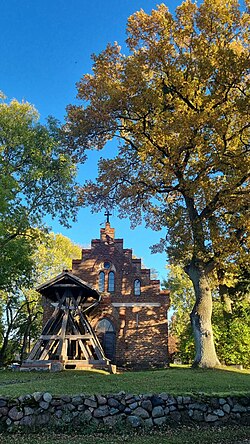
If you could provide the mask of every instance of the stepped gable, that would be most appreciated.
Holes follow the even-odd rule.
[[[92,313],[90,321],[101,343],[107,358],[119,366],[136,367],[162,366],[167,365],[168,357],[168,336],[167,313],[169,306],[169,291],[161,291],[159,280],[151,279],[150,270],[142,267],[141,259],[133,257],[133,249],[124,248],[124,239],[115,238],[115,229],[111,227],[108,217],[105,227],[100,229],[100,238],[91,240],[91,247],[82,249],[82,259],[72,261],[72,273],[87,283],[101,294],[102,300],[98,308]]]

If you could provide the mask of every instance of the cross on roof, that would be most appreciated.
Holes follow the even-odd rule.
[[[111,213],[107,210],[106,211],[104,215],[107,216],[107,221],[105,222],[110,223],[109,217],[113,214]]]

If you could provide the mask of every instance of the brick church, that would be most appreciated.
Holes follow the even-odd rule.
[[[72,261],[72,274],[79,278],[101,294],[102,299],[100,305],[90,316],[90,323],[100,341],[106,356],[113,363],[119,366],[134,368],[138,367],[163,366],[167,364],[168,358],[168,336],[167,313],[169,306],[169,291],[160,291],[160,282],[151,278],[149,269],[142,268],[141,259],[134,258],[132,250],[123,247],[123,239],[115,239],[115,230],[110,225],[108,215],[105,227],[100,229],[100,238],[92,240],[90,248],[82,250],[82,259]]]

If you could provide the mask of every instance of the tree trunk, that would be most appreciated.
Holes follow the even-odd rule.
[[[23,337],[23,342],[20,353],[20,359],[21,363],[23,362],[24,358],[27,353],[27,348],[28,340],[29,334],[30,336],[31,322],[32,322],[30,318],[27,321],[27,323]]]
[[[5,364],[6,354],[9,342],[9,338],[11,330],[12,325],[10,325],[7,329],[6,333],[4,337],[2,346],[0,350],[0,367],[3,367]]]
[[[212,313],[212,296],[208,278],[203,264],[197,260],[192,260],[191,264],[185,269],[193,284],[195,292],[196,300],[195,304],[190,316],[195,341],[196,351],[193,367],[212,368],[221,365],[217,357],[215,349],[213,335],[211,319]]]

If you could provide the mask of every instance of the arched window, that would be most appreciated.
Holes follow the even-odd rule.
[[[99,290],[100,292],[104,292],[105,290],[105,274],[102,270],[99,274]]]
[[[134,282],[134,295],[136,296],[140,296],[141,292],[141,283],[139,279],[136,279]]]
[[[103,318],[97,323],[96,330],[97,335],[103,334],[107,332],[115,332],[114,326],[108,318]]]
[[[109,271],[108,280],[108,291],[110,292],[114,292],[115,290],[115,275],[113,271],[111,271],[110,273]]]

